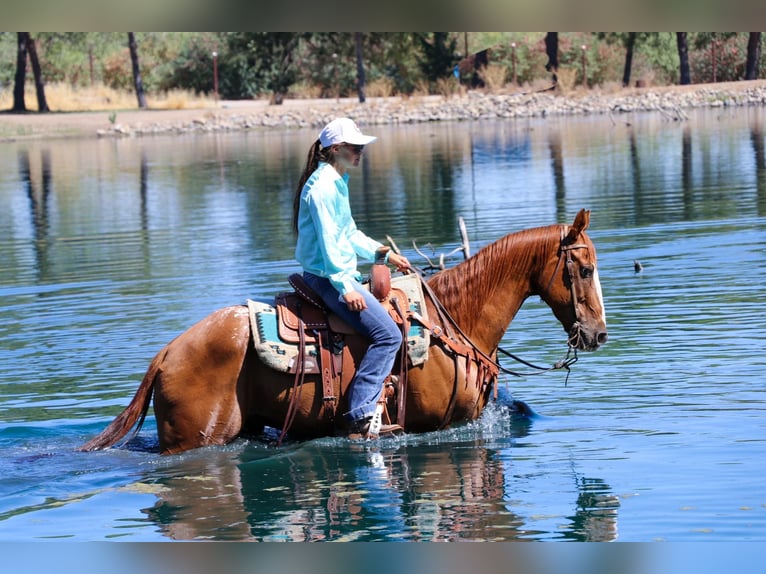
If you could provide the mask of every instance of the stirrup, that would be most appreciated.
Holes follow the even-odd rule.
[[[371,419],[367,432],[368,436],[372,436],[375,437],[379,436],[381,430],[382,424],[383,405],[380,401],[376,405],[376,409]]]
[[[379,438],[380,435],[398,435],[404,433],[404,428],[397,424],[382,424],[382,418],[384,410],[384,405],[381,401],[376,406],[376,410],[371,419],[366,434],[366,438],[369,440]]]

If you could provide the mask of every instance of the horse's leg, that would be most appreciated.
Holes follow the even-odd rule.
[[[242,428],[242,413],[238,398],[238,388],[250,337],[247,307],[229,307],[215,312],[192,327],[169,344],[156,381],[154,404],[161,452],[165,454],[175,453],[202,446],[226,444],[238,436]]]

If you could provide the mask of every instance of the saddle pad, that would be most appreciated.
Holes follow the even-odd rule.
[[[298,352],[298,344],[284,341],[279,335],[277,311],[274,305],[274,300],[248,300],[247,301],[255,350],[263,362],[270,367],[281,372],[294,372],[294,367]],[[392,279],[392,286],[406,293],[410,309],[426,317],[426,310],[419,278],[415,274],[405,275],[393,274]],[[428,359],[429,332],[417,322],[412,322],[408,334],[408,355],[413,366],[421,365]],[[307,363],[307,372],[318,372],[318,355],[315,343],[307,343],[305,349],[305,359]]]
[[[393,273],[391,279],[391,288],[403,291],[407,297],[410,310],[419,314],[427,320],[428,317],[420,278],[414,273],[405,274]],[[428,358],[428,350],[430,343],[430,333],[419,323],[412,321],[408,333],[408,355],[413,366],[422,365]]]
[[[277,310],[273,305],[273,301],[247,299],[247,303],[255,349],[262,362],[271,368],[283,372],[294,372],[294,366],[298,353],[298,344],[286,342],[280,338],[278,331]],[[319,364],[318,351],[316,343],[306,343],[305,350],[306,372],[319,372]]]

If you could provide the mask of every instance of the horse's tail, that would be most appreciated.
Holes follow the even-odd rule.
[[[134,437],[140,430],[144,422],[154,391],[155,378],[166,353],[165,348],[152,361],[141,383],[129,405],[98,435],[77,450],[82,451],[91,451],[104,449],[112,446],[125,436],[138,421],[137,426],[133,434]]]

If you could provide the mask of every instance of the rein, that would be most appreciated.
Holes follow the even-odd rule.
[[[521,358],[498,346],[496,351],[538,371],[536,372],[522,373],[508,369],[481,350],[461,328],[441,302],[425,280],[423,271],[413,266],[409,267],[417,274],[425,291],[431,299],[439,314],[460,334],[475,354],[481,357],[482,361],[501,372],[518,377],[538,375],[555,370],[563,369],[567,370],[567,381],[571,367],[578,359],[576,349],[570,344],[566,356],[549,367],[538,366]],[[449,340],[444,338],[442,328],[437,325],[432,325],[419,314],[410,311],[409,314],[437,337],[445,342],[449,347],[454,349]]]
[[[567,226],[562,226],[558,253],[559,257],[553,273],[545,289],[545,293],[549,292],[563,260],[569,278],[575,321],[569,333],[567,354],[549,367],[539,366],[523,359],[504,349],[500,346],[496,347],[496,351],[536,371],[537,372],[517,372],[504,367],[497,361],[482,351],[477,346],[464,332],[441,302],[425,280],[423,271],[413,266],[409,266],[418,276],[424,289],[436,307],[438,314],[458,332],[470,347],[472,351],[495,369],[506,374],[519,377],[540,375],[551,371],[563,369],[567,371],[565,387],[571,372],[570,367],[578,361],[577,346],[580,335],[580,326],[577,300],[577,288],[573,269],[574,263],[571,252],[576,249],[588,249],[588,245],[580,243],[569,245],[565,243]],[[416,313],[410,312],[412,317],[433,333],[435,328],[437,338],[443,339],[440,326],[429,325],[427,321]],[[445,340],[448,346],[452,347],[449,343]]]

